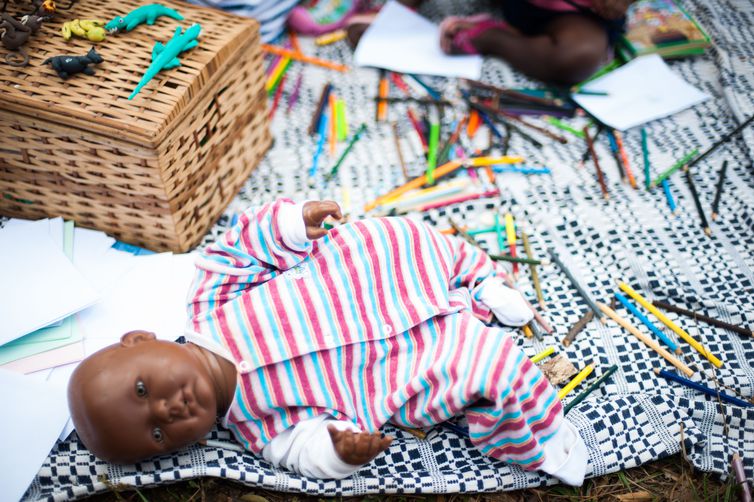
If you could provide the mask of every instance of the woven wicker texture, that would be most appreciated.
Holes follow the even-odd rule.
[[[45,25],[29,44],[30,65],[23,68],[0,67],[0,142],[4,151],[0,163],[0,214],[28,218],[62,216],[75,220],[78,225],[100,229],[126,241],[158,250],[184,251],[196,244],[234,195],[272,141],[266,126],[263,69],[256,22],[177,2],[163,2],[183,14],[184,22],[162,17],[152,26],[142,25],[128,33],[110,35],[96,47],[106,62],[95,66],[95,76],[76,75],[63,82],[49,65],[40,65],[48,56],[86,53],[91,43],[82,39],[65,42],[59,33],[61,22],[76,18],[109,18],[127,13],[141,4],[132,0],[109,4],[83,0]],[[196,22],[202,25],[199,46],[179,56],[182,66],[159,74],[132,100],[126,99],[147,68],[155,41],[167,42],[179,25],[185,28]]]

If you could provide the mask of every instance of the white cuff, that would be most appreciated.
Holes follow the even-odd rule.
[[[281,238],[285,245],[291,249],[301,251],[305,250],[309,240],[306,234],[306,229],[303,217],[303,207],[305,202],[281,205],[278,212],[278,219],[277,223],[281,234]]]
[[[572,424],[564,419],[557,433],[546,442],[543,447],[546,461],[538,468],[541,470],[559,479],[564,483],[573,486],[581,486],[583,483],[589,458],[586,446],[578,432]]]
[[[328,430],[328,425],[333,425],[339,430],[352,430],[356,432],[360,432],[359,428],[350,422],[336,420],[328,415],[321,415],[300,422],[272,439],[263,449],[263,457],[269,462],[277,466],[285,468],[305,476],[317,479],[341,479],[349,476],[363,466],[349,464],[340,459],[336,452]]]
[[[531,309],[527,304],[520,292],[505,285],[500,277],[488,277],[476,288],[475,297],[491,309],[496,318],[503,324],[513,326],[522,326],[533,320],[533,313]]]

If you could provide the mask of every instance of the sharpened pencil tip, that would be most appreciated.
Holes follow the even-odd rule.
[[[718,213],[714,212],[712,212],[711,215],[711,219],[714,221],[716,221],[718,217]]]
[[[704,229],[704,233],[709,237],[711,237],[711,234],[712,232],[710,227],[705,227]]]
[[[677,347],[675,351],[676,356],[677,355],[681,355],[682,353],[682,351],[680,347]]]
[[[653,368],[654,373],[658,375],[659,375],[660,371],[659,369],[655,368]]]

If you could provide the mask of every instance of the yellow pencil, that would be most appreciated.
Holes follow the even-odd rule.
[[[530,357],[531,362],[536,364],[544,359],[554,353],[555,347],[551,346],[531,358]]]
[[[525,325],[521,327],[521,328],[527,338],[531,338],[533,337],[533,333],[531,329],[528,325]]]
[[[714,365],[719,368],[723,365],[722,361],[713,355],[702,345],[693,338],[685,331],[677,325],[649,302],[627,284],[621,281],[617,281],[620,289],[630,296],[650,312],[659,320],[688,343],[698,352],[710,361]]]
[[[347,34],[346,30],[337,30],[332,32],[324,34],[315,38],[315,45],[322,46],[332,44],[345,38]]]
[[[558,398],[561,400],[593,372],[595,366],[591,363],[590,363],[585,367],[562,389],[558,393]]]
[[[653,339],[638,330],[638,329],[607,306],[597,301],[598,308],[606,315],[612,319],[665,359],[682,372],[688,376],[693,376],[694,372],[687,366],[674,356],[662,347]]]
[[[525,158],[518,156],[501,156],[499,157],[480,157],[468,159],[466,161],[468,166],[475,167],[480,167],[492,165],[503,164],[517,164],[523,162]]]
[[[274,69],[267,81],[265,85],[265,89],[269,92],[272,88],[280,79],[282,73],[286,71],[291,59],[287,57],[282,57]]]
[[[509,247],[509,252],[511,257],[516,258],[516,235],[515,231],[513,217],[509,212],[505,214],[505,223],[507,240]],[[513,262],[512,271],[515,276],[518,272],[518,263]]]

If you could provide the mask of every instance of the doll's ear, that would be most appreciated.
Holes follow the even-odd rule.
[[[121,345],[126,347],[130,347],[142,342],[151,341],[155,340],[156,336],[154,333],[145,331],[138,330],[125,333],[121,338]]]

